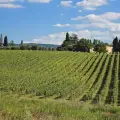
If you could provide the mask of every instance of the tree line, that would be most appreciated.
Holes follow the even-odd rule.
[[[3,43],[2,35],[1,33],[0,40],[0,46],[8,46],[8,41],[7,36],[4,37],[4,41]]]
[[[92,50],[98,52],[107,52],[106,49],[106,45],[110,45],[107,43],[105,43],[100,40],[95,39],[92,41],[93,40],[82,38],[80,40],[76,34],[72,34],[71,37],[67,31],[66,36],[66,37],[61,46],[58,47],[57,50],[62,51],[62,50],[65,51],[63,50],[73,51],[88,52],[90,52]]]
[[[77,51],[84,52],[89,52],[93,51],[98,52],[107,52],[106,47],[106,46],[110,46],[110,44],[106,43],[103,42],[103,41],[95,39],[93,40],[83,38],[79,39],[77,35],[75,34],[70,35],[67,31],[65,39],[61,45],[56,48],[50,47],[48,48],[39,46],[38,44],[24,44],[22,39],[20,44],[16,46],[13,40],[12,39],[9,43],[8,41],[8,37],[6,35],[3,40],[2,35],[1,33],[0,40],[0,49],[4,49],[19,50],[19,49],[22,50],[44,50],[55,51],[53,50],[62,51],[74,51],[79,52]],[[118,37],[115,37],[111,45],[113,48],[113,52],[120,52],[120,39],[119,41]]]
[[[22,39],[20,43],[21,44],[15,44],[13,40],[12,39],[9,43],[8,38],[6,35],[3,39],[2,33],[0,36],[0,50],[40,50],[49,51],[53,51],[57,49],[54,47],[50,47],[52,46],[46,47],[40,46],[37,44],[25,44]]]
[[[8,37],[6,35],[3,40],[2,34],[1,33],[0,40],[0,49],[4,50],[2,49],[11,50],[46,50],[53,51],[57,49],[50,47],[48,48],[40,46],[37,44],[24,44],[23,40],[21,40],[20,44],[17,45],[17,43],[16,45],[12,39],[9,43],[8,41]]]

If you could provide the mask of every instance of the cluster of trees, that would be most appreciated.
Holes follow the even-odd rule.
[[[50,47],[48,48],[42,47],[36,44],[24,44],[22,39],[21,41],[22,42],[18,45],[15,44],[13,40],[12,39],[9,43],[8,41],[8,37],[6,35],[3,40],[2,35],[1,33],[0,40],[0,49],[13,50],[46,50],[53,51],[57,49]]]
[[[13,40],[9,41],[11,42],[9,44],[8,39],[6,35],[3,40],[2,35],[1,33],[0,40],[0,47],[3,47],[14,46],[14,44],[15,44]]]
[[[19,47],[20,50],[43,50],[48,51],[46,50],[51,51],[57,50],[56,49],[51,47],[47,48],[40,46],[37,44],[25,44],[24,45],[23,40],[21,40],[21,43]]]
[[[63,42],[62,45],[57,48],[57,50],[62,51],[63,50],[74,51],[89,52],[90,52],[90,49],[95,48],[92,50],[99,52],[106,52],[106,47],[105,43],[102,42],[102,41],[94,39],[93,41],[92,41],[88,39],[83,39],[85,38],[79,39],[78,36],[76,34],[72,34],[70,37],[69,33],[66,33],[66,38]]]
[[[6,35],[4,38],[4,43],[3,40],[2,35],[1,33],[0,40],[0,46],[8,46],[8,40]]]
[[[113,41],[113,52],[120,52],[120,39],[119,41],[117,36]]]

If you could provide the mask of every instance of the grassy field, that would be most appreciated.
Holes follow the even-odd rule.
[[[108,120],[119,120],[120,118],[120,82],[120,54],[108,54],[71,52],[41,51],[4,51],[0,50],[0,93],[1,97],[0,102],[0,113],[1,119],[6,120],[10,119],[13,120],[37,120],[41,119],[46,120]]]

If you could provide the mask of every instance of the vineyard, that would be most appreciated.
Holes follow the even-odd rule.
[[[16,94],[23,95],[31,95],[36,96],[40,99],[48,98],[56,100],[60,100],[62,99],[70,101],[72,100],[77,101],[83,101],[88,103],[97,104],[95,103],[108,104],[119,106],[120,104],[120,54],[87,53],[72,52],[40,51],[0,51],[0,92]]]

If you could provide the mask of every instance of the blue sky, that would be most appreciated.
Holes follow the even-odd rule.
[[[21,40],[24,40],[24,42],[29,43],[27,42],[34,43],[57,44],[61,44],[65,38],[65,33],[69,31],[70,34],[75,33],[80,37],[78,38],[83,38],[95,39],[93,38],[99,39],[105,42],[112,42],[113,38],[117,35],[120,39],[120,0],[0,0],[0,31],[3,35],[3,36],[7,35],[8,36],[8,40],[14,40],[16,44],[17,43],[20,43]]]

